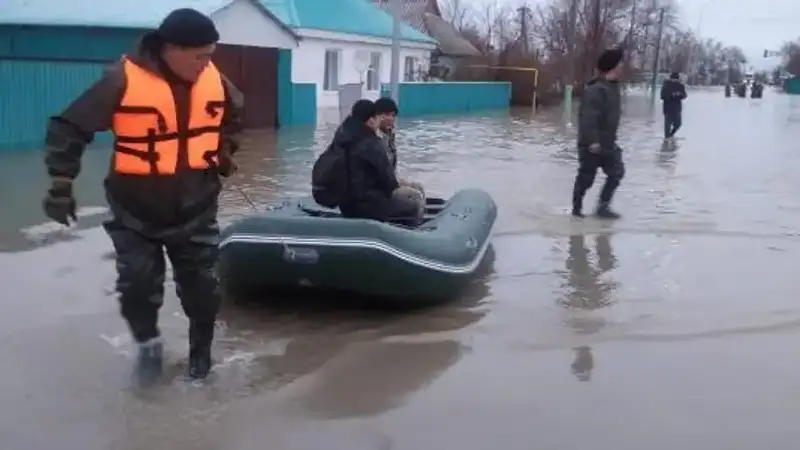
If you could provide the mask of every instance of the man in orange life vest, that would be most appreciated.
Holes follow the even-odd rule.
[[[133,380],[143,385],[155,381],[162,371],[163,346],[157,324],[158,311],[163,301],[165,276],[165,251],[173,266],[177,293],[189,321],[189,376],[194,379],[206,378],[211,368],[211,346],[220,299],[214,270],[219,236],[217,217],[220,176],[227,177],[236,169],[230,157],[238,148],[242,95],[210,62],[219,35],[211,19],[193,9],[178,9],[169,14],[157,29],[144,35],[136,52],[124,56],[61,114],[50,119],[46,138],[47,152],[45,161],[53,183],[44,201],[44,210],[51,219],[67,226],[75,219],[76,203],[72,193],[72,181],[79,174],[81,155],[96,133],[111,129],[115,137],[114,150],[109,173],[105,181],[106,195],[112,217],[104,225],[116,250],[117,288],[122,314],[140,347]]]

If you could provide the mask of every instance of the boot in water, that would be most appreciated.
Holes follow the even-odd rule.
[[[621,215],[611,209],[608,203],[600,203],[597,209],[596,214],[599,218],[615,220],[621,218]]]
[[[210,347],[201,347],[190,350],[188,376],[192,380],[201,380],[207,378],[211,371],[212,366],[211,351]]]
[[[163,344],[160,339],[156,338],[146,342],[139,344],[139,351],[133,374],[133,381],[136,386],[142,388],[148,387],[155,383],[162,375],[163,371]]]
[[[571,215],[577,218],[581,218],[585,217],[582,211],[583,207],[583,194],[576,190],[573,191],[572,208]]]

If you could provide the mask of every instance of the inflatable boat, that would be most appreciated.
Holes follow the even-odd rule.
[[[343,218],[337,209],[330,209],[319,205],[310,197],[288,200],[269,205],[265,212],[240,219],[223,229],[220,247],[219,274],[223,289],[230,293],[250,294],[272,290],[302,288],[329,291],[340,291],[401,300],[426,302],[453,298],[473,279],[488,249],[497,211],[495,203],[487,192],[471,189],[458,192],[449,199],[428,198],[423,223],[414,228],[366,219]]]

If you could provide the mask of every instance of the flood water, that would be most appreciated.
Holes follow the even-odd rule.
[[[163,384],[143,394],[128,389],[128,377],[134,349],[116,309],[111,244],[98,226],[104,215],[101,186],[108,159],[107,150],[87,151],[78,188],[82,219],[78,227],[67,231],[45,222],[38,206],[46,185],[39,152],[1,154],[0,282],[4,288],[4,312],[0,317],[0,356],[6,361],[0,374],[0,434],[3,450],[32,449],[386,450],[459,449],[583,449],[632,450],[794,448],[799,437],[800,307],[794,278],[800,246],[800,100],[768,91],[762,100],[724,98],[721,91],[691,91],[684,108],[684,126],[674,147],[662,147],[660,108],[635,92],[628,97],[621,137],[628,171],[614,205],[626,216],[616,223],[568,218],[570,193],[575,171],[574,131],[561,125],[556,114],[526,112],[402,122],[399,140],[402,175],[424,182],[429,192],[446,195],[466,185],[487,189],[499,203],[492,270],[458,302],[429,311],[389,315],[321,310],[273,310],[259,304],[227,302],[220,319],[215,378],[200,386],[182,380],[186,350],[186,321],[170,288],[161,319],[168,346],[169,372]],[[311,130],[251,134],[239,158],[240,172],[225,186],[223,220],[250,212],[241,190],[256,204],[307,191],[311,163],[333,131],[329,126]],[[596,186],[586,201],[590,207],[598,190]]]

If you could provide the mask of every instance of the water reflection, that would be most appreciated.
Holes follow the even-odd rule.
[[[596,265],[590,262],[590,252],[585,243],[586,235],[574,235],[569,237],[569,253],[566,261],[567,277],[567,295],[560,301],[561,305],[567,308],[576,308],[586,310],[595,310],[609,306],[613,302],[612,295],[617,287],[617,283],[613,281],[604,279],[604,275],[616,268],[617,264],[617,259],[613,252],[609,234],[598,234],[595,241]]]
[[[594,361],[590,346],[580,346],[572,349],[575,352],[574,359],[571,365],[571,371],[580,382],[587,382],[591,380],[591,376],[594,365]]]
[[[299,393],[291,395],[294,404],[302,415],[324,419],[367,416],[387,411],[403,405],[404,400],[430,383],[458,361],[465,349],[455,333],[481,320],[488,311],[480,306],[481,291],[455,304],[412,313],[392,313],[372,311],[338,311],[329,309],[309,310],[265,310],[263,305],[251,305],[227,309],[223,315],[228,328],[220,346],[232,345],[242,352],[241,342],[286,342],[283,351],[254,351],[246,370],[238,374],[246,378],[237,382],[233,373],[226,373],[225,383],[238,385],[242,396],[251,396],[257,392],[299,386]]]
[[[217,345],[218,352],[228,362],[215,369],[220,373],[220,386],[231,400],[254,396],[261,392],[288,389],[293,404],[303,415],[324,419],[367,416],[400,407],[406,399],[432,382],[460,359],[466,348],[460,341],[458,333],[481,320],[489,311],[481,304],[490,291],[488,281],[494,272],[494,250],[490,247],[474,281],[458,301],[438,307],[412,311],[370,307],[363,302],[369,299],[310,293],[281,297],[276,294],[266,302],[264,298],[228,298],[220,315],[221,328]],[[292,392],[296,385],[299,393]]]
[[[676,159],[678,147],[678,142],[666,140],[662,144],[660,150],[657,155],[657,165],[671,172],[673,172],[676,167]]]
[[[587,248],[585,235],[570,235],[568,255],[566,260],[567,278],[566,295],[560,302],[562,306],[573,312],[589,312],[589,315],[572,315],[564,322],[578,334],[587,335],[599,332],[605,325],[605,320],[591,313],[609,306],[614,302],[612,296],[617,288],[617,283],[606,279],[608,274],[617,267],[618,261],[612,250],[610,234],[598,234],[595,239],[595,264],[590,261],[591,251]],[[590,345],[574,346],[574,359],[570,366],[571,373],[581,382],[590,382],[594,364],[594,360]]]
[[[305,415],[320,419],[337,419],[373,416],[402,406],[409,397],[431,383],[460,359],[465,347],[454,339],[430,342],[376,342],[361,344],[353,344],[334,361],[324,367],[308,389],[295,401]]]

